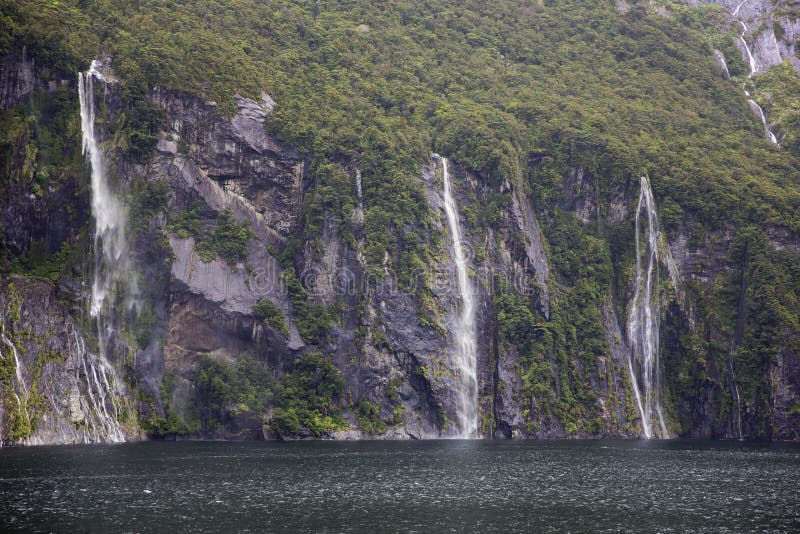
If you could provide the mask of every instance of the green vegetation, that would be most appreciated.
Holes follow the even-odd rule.
[[[0,4],[0,55],[11,53],[19,53],[24,47],[29,58],[34,56],[41,65],[46,65],[45,74],[46,78],[55,79],[64,74],[74,75],[88,58],[95,55],[100,45],[98,34],[90,33],[91,14],[80,2],[8,0]]]
[[[143,233],[150,236],[148,231],[152,218],[157,214],[162,212],[166,209],[169,191],[169,187],[165,181],[151,181],[139,180],[133,182],[129,200],[130,210],[129,208],[130,218],[129,223],[134,235],[138,236]]]
[[[179,237],[185,239],[192,237],[198,239],[202,234],[201,218],[202,216],[202,205],[198,202],[193,205],[190,209],[177,211],[169,214],[167,226],[169,231],[175,234]]]
[[[140,386],[136,389],[139,402],[144,405],[144,409],[140,408],[140,418],[142,430],[149,438],[161,439],[166,437],[196,435],[202,430],[197,409],[193,405],[189,409],[189,420],[185,421],[173,410],[173,393],[175,388],[176,376],[174,372],[168,372],[163,376],[160,392],[161,401],[164,411],[164,416],[159,415],[156,410],[155,399],[144,393]]]
[[[219,102],[221,109],[231,111],[233,93],[254,95],[265,89],[279,102],[269,127],[283,139],[313,153],[316,168],[328,174],[331,164],[358,161],[364,177],[368,256],[373,264],[382,261],[383,251],[402,251],[396,231],[427,218],[424,203],[415,182],[419,164],[433,147],[495,180],[518,178],[531,151],[549,156],[555,164],[581,165],[604,181],[603,189],[621,176],[648,171],[660,198],[668,198],[716,226],[722,222],[719,213],[800,228],[793,214],[798,192],[784,177],[796,172],[796,162],[759,141],[759,126],[748,110],[738,87],[716,75],[710,49],[713,45],[726,51],[736,76],[738,63],[721,7],[689,8],[670,3],[670,17],[649,13],[645,4],[634,3],[624,16],[606,2],[551,1],[540,6],[533,2],[465,2],[456,9],[444,0],[425,5],[399,0],[378,7],[367,1],[320,5],[312,0],[284,0],[196,3],[153,0],[128,5],[62,2],[37,10],[35,3],[18,0],[4,8],[8,48],[37,41],[37,52],[87,60],[102,49],[111,53],[124,86],[132,96],[156,85],[183,90]],[[157,119],[144,110],[131,131],[145,141]],[[43,35],[42,24],[55,21],[63,41]],[[78,40],[77,29],[98,39]],[[369,24],[369,33],[354,31],[359,24]]]
[[[303,211],[304,233],[309,236],[322,236],[322,228],[326,214],[330,214],[337,227],[339,236],[342,241],[355,249],[356,241],[351,227],[354,207],[353,203],[355,197],[354,182],[350,175],[338,166],[331,163],[317,165],[313,172],[314,178],[314,188],[307,193]]]
[[[253,309],[253,314],[256,318],[263,319],[264,323],[275,331],[282,334],[283,336],[288,337],[289,331],[286,325],[285,318],[280,308],[267,298],[261,298],[256,304]]]
[[[203,430],[215,431],[228,427],[247,426],[243,424],[235,424],[236,419],[261,422],[273,400],[274,382],[271,372],[265,365],[248,356],[242,356],[233,366],[207,357],[200,357],[197,376],[200,419]]]
[[[366,434],[373,435],[380,435],[385,433],[388,427],[387,422],[380,418],[380,404],[374,403],[370,401],[362,399],[357,408],[356,415],[361,431]]]
[[[158,141],[158,133],[163,123],[163,111],[158,107],[142,99],[131,100],[129,108],[125,110],[120,118],[120,123],[117,127],[118,131],[124,134],[124,138],[121,147],[123,154],[137,161],[141,161],[148,158]]]
[[[310,352],[297,359],[289,372],[278,386],[276,394],[276,406],[271,423],[272,430],[279,434],[296,434],[302,425],[317,437],[333,431],[349,428],[341,414],[342,396],[345,384],[340,372],[331,359],[324,356],[319,352]]]
[[[21,442],[35,433],[42,418],[50,408],[48,401],[40,391],[42,375],[47,365],[53,363],[65,363],[65,354],[53,348],[51,339],[56,330],[51,330],[37,335],[22,323],[22,299],[27,287],[19,288],[11,281],[5,288],[7,297],[1,310],[4,340],[0,345],[4,357],[0,358],[0,404],[5,412],[3,424],[6,431],[4,438],[12,442]],[[12,357],[12,349],[11,344],[17,355],[22,361],[26,361],[23,379],[27,385],[22,387],[17,380],[17,358]],[[30,354],[36,354],[31,366],[29,358]],[[27,281],[23,279],[23,284],[28,285]]]
[[[583,227],[573,215],[554,208],[545,230],[550,246],[550,261],[562,284],[562,289],[552,301],[549,321],[541,313],[539,303],[541,289],[533,284],[524,295],[512,291],[509,282],[499,276],[494,282],[499,294],[495,298],[495,316],[501,347],[513,346],[521,357],[524,392],[533,410],[526,413],[530,431],[536,431],[540,421],[556,415],[567,434],[599,432],[600,407],[589,381],[598,374],[598,361],[610,352],[600,310],[611,291],[611,260],[607,242],[592,235],[591,229]]]
[[[770,436],[773,430],[770,403],[772,383],[768,375],[778,359],[779,350],[797,354],[800,349],[797,334],[800,329],[800,261],[795,253],[784,250],[775,250],[769,243],[763,229],[756,227],[745,227],[740,229],[731,242],[726,260],[727,271],[720,272],[712,285],[690,284],[693,301],[697,303],[697,313],[703,319],[706,329],[718,332],[728,343],[719,343],[713,338],[701,338],[684,331],[677,333],[685,358],[668,360],[667,375],[678,379],[670,382],[672,398],[689,397],[699,394],[714,383],[722,388],[718,400],[725,410],[732,401],[728,393],[731,383],[727,372],[720,378],[714,377],[714,369],[734,368],[736,382],[743,405],[744,424],[752,424],[756,436],[762,438]]]
[[[40,40],[70,57],[90,58],[102,49],[114,55],[116,71],[131,95],[156,85],[187,91],[216,102],[230,112],[234,92],[255,96],[264,89],[279,103],[269,125],[282,139],[312,153],[321,190],[311,201],[346,222],[351,186],[338,169],[357,163],[364,176],[366,252],[371,265],[380,265],[386,250],[395,258],[416,255],[425,263],[428,251],[407,251],[398,233],[427,219],[427,210],[417,182],[418,165],[433,148],[492,179],[519,179],[531,153],[546,155],[548,169],[562,172],[566,166],[582,166],[600,179],[603,193],[621,177],[648,171],[660,200],[695,213],[713,227],[735,218],[800,228],[795,209],[800,198],[789,176],[797,173],[797,162],[760,141],[760,127],[748,110],[738,86],[717,76],[710,51],[712,46],[726,51],[734,77],[740,74],[738,56],[731,42],[736,29],[727,25],[722,7],[689,8],[670,3],[670,17],[649,13],[645,3],[636,3],[622,16],[607,2],[554,1],[543,4],[514,1],[460,3],[457,9],[444,0],[423,5],[397,0],[378,6],[366,1],[321,5],[312,0],[281,0],[196,3],[155,0],[127,5],[60,3],[37,11],[33,3],[18,0],[8,5],[9,44],[32,41],[44,21],[60,20],[58,27],[86,28],[81,34],[99,36],[82,43],[71,34],[60,44],[53,38]],[[538,175],[532,184],[543,202],[556,193]],[[146,138],[155,119],[143,111],[141,123],[130,126]],[[320,212],[308,208],[309,229],[314,228]],[[368,24],[369,33],[354,31],[359,24]],[[90,21],[102,21],[102,27],[87,28]]]
[[[800,93],[797,75],[787,63],[747,84],[783,136],[784,151],[768,144],[740,89],[748,71],[732,41],[737,31],[721,7],[668,5],[668,17],[654,12],[651,2],[635,1],[624,15],[609,1],[386,1],[248,0],[222,1],[146,0],[134,3],[12,0],[0,5],[0,54],[26,49],[48,68],[45,79],[72,76],[102,51],[110,53],[123,88],[124,111],[105,119],[117,129],[114,149],[138,161],[150,154],[163,118],[146,97],[156,85],[218,102],[220,114],[233,114],[235,93],[255,97],[266,90],[278,104],[266,123],[270,132],[308,156],[300,225],[281,247],[269,250],[282,264],[294,321],[306,343],[323,349],[337,314],[314,302],[296,271],[307,250],[319,255],[318,239],[325,224],[333,224],[341,242],[365,255],[369,276],[383,277],[385,263],[406,287],[415,287],[421,326],[437,329],[439,314],[425,273],[440,247],[418,175],[433,150],[475,173],[487,190],[484,205],[464,206],[461,212],[474,234],[497,230],[510,203],[506,182],[531,200],[545,235],[554,275],[550,318],[539,312],[537,286],[525,295],[506,284],[494,298],[494,317],[501,348],[519,353],[529,431],[554,418],[571,434],[598,431],[600,408],[592,383],[608,350],[601,310],[610,301],[624,315],[634,247],[631,216],[615,226],[606,223],[616,193],[634,190],[641,173],[651,178],[666,238],[687,231],[692,253],[731,232],[735,237],[724,263],[707,286],[694,282],[686,289],[697,312],[697,331],[682,327],[664,311],[675,355],[666,362],[671,387],[665,403],[671,412],[681,397],[715,388],[714,402],[724,403],[728,379],[717,370],[734,366],[745,403],[763,420],[769,420],[770,368],[780,350],[798,350],[798,268],[796,256],[773,248],[763,227],[800,233]],[[270,386],[257,368],[255,385],[237,367],[205,359],[199,372],[204,425],[248,413],[263,417],[270,405],[268,390],[276,389],[270,426],[278,433],[295,434],[305,427],[318,436],[341,426],[342,380],[331,360],[314,351],[296,362],[282,384]],[[5,199],[27,194],[49,202],[51,188],[68,190],[57,202],[79,205],[85,194],[74,94],[61,88],[50,98],[0,113],[0,192]],[[226,210],[211,218],[195,205],[169,218],[168,230],[184,238],[193,237],[203,261],[219,258],[233,266],[246,259],[252,231]],[[57,280],[68,257],[74,258],[77,235],[63,236],[54,243],[38,238],[21,250],[6,247],[13,227],[2,229],[1,269]],[[135,183],[131,190],[132,227],[144,232],[165,204],[166,192],[158,183]],[[591,222],[581,223],[573,215],[574,192],[564,178],[580,169],[596,203]],[[286,335],[286,317],[265,299],[252,311],[271,328]],[[362,428],[380,429],[379,406],[363,401],[356,410]],[[355,168],[363,175],[364,226],[353,224]],[[725,52],[734,81],[723,79],[711,56],[714,48]],[[152,316],[143,313],[135,327],[139,344],[149,341]],[[85,226],[85,205],[64,217],[75,227]],[[478,259],[486,258],[490,243],[475,248]],[[520,236],[506,236],[518,249],[525,246]],[[687,414],[673,414],[687,430]],[[158,429],[174,428],[167,418]]]
[[[783,148],[800,158],[800,85],[797,74],[788,61],[773,68],[755,80],[756,89],[754,93],[755,97],[767,113],[777,135],[781,141]]]
[[[307,293],[300,280],[292,269],[282,272],[283,281],[286,285],[291,303],[294,317],[301,335],[306,342],[320,344],[326,339],[328,330],[332,327],[332,314],[322,306],[310,303]]]
[[[195,239],[195,248],[202,261],[209,262],[219,258],[234,268],[237,263],[247,260],[249,240],[255,237],[253,232],[248,223],[239,223],[231,211],[227,209],[216,213],[216,221],[205,221],[202,205],[198,202],[188,209],[169,214],[167,226],[169,231],[184,239],[191,237]]]
[[[202,261],[209,262],[217,258],[221,259],[231,266],[235,266],[239,262],[246,260],[248,253],[248,241],[255,236],[248,225],[238,223],[232,213],[228,209],[217,213],[217,218],[214,227],[197,235],[196,244],[196,249]],[[188,220],[185,220],[183,228],[190,228]]]
[[[85,165],[80,153],[80,128],[76,98],[67,88],[60,88],[50,95],[33,95],[18,106],[9,110],[0,110],[0,198],[8,199],[23,197],[26,205],[6,206],[6,212],[10,217],[16,211],[24,212],[24,220],[6,219],[8,226],[0,225],[0,272],[15,272],[55,282],[63,272],[80,260],[74,250],[78,238],[77,231],[87,223],[88,216],[80,207],[85,204],[86,185],[83,180]],[[61,228],[48,234],[43,231],[48,222]],[[19,233],[27,230],[33,234],[21,240]],[[68,228],[74,229],[71,235]]]

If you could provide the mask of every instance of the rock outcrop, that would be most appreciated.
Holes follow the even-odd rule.
[[[17,276],[5,278],[0,289],[0,307],[2,311],[0,361],[3,370],[0,385],[4,397],[0,406],[0,432],[4,443],[29,444],[105,443],[135,440],[143,437],[138,424],[136,407],[133,403],[131,393],[112,365],[95,354],[88,348],[80,327],[64,307],[55,288],[48,283]]]
[[[86,180],[78,175],[38,197],[27,185],[14,186],[2,204],[3,248],[22,256],[38,245],[53,254],[64,244],[83,244],[78,262],[53,283],[4,274],[0,297],[3,326],[0,435],[9,443],[71,443],[140,439],[145,428],[154,435],[217,438],[299,437],[413,439],[455,435],[453,325],[460,303],[451,261],[439,174],[431,162],[420,165],[418,185],[427,203],[428,219],[395,231],[413,235],[430,261],[409,275],[398,267],[398,251],[386,250],[381,265],[366,261],[364,212],[372,207],[362,197],[358,162],[340,161],[335,170],[352,180],[352,220],[344,221],[325,208],[309,232],[309,206],[320,179],[312,171],[313,157],[277,140],[264,126],[275,103],[265,94],[256,99],[235,97],[239,110],[232,118],[218,114],[216,105],[177,91],[155,90],[147,100],[161,115],[156,141],[148,154],[134,156],[115,145],[115,119],[125,111],[123,99],[109,86],[104,127],[111,170],[131,203],[146,193],[153,203],[131,227],[133,258],[142,287],[141,307],[129,316],[121,314],[109,362],[94,355],[90,321],[81,311],[87,292],[80,275],[88,269]],[[632,300],[633,221],[638,179],[620,178],[607,187],[581,166],[563,170],[560,197],[544,207],[521,184],[494,183],[454,162],[453,187],[461,212],[471,280],[476,288],[477,373],[481,436],[498,438],[635,437],[643,435],[626,365],[631,349],[624,327]],[[660,303],[665,402],[671,435],[795,439],[800,438],[800,354],[793,339],[782,340],[777,354],[756,363],[744,329],[756,324],[756,297],[747,292],[760,284],[755,266],[779,256],[797,259],[800,240],[787,228],[771,228],[751,237],[732,227],[706,232],[690,215],[660,235]],[[331,406],[320,408],[320,418],[339,408],[350,430],[273,429],[277,408],[256,413],[242,400],[207,397],[224,389],[207,370],[212,363],[228,370],[252,360],[268,373],[276,396],[286,395],[301,358],[319,352],[331,361],[344,383]],[[37,82],[32,62],[6,60],[2,77],[0,107],[13,105],[32,92],[50,89]],[[224,215],[246,234],[241,255],[226,258],[208,249],[207,241]],[[773,22],[754,42],[764,68],[797,46],[775,36]],[[708,310],[705,298],[728,299],[723,310]],[[534,175],[544,163],[532,160],[529,171]],[[787,20],[783,37],[796,30]],[[752,253],[736,253],[743,241]],[[723,292],[741,287],[735,298]]]

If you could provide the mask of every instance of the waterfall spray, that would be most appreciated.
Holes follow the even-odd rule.
[[[91,172],[91,207],[95,222],[95,267],[90,309],[91,316],[99,318],[107,314],[113,304],[114,291],[119,287],[123,290],[125,303],[129,308],[134,305],[138,290],[135,279],[131,274],[130,262],[126,237],[126,216],[123,204],[114,192],[106,176],[103,152],[95,131],[95,108],[94,79],[104,83],[105,79],[101,71],[102,65],[95,59],[87,73],[78,73],[78,80],[82,133],[82,149],[90,164]]]
[[[123,394],[121,382],[117,378],[113,366],[108,362],[109,343],[116,330],[115,312],[117,304],[121,301],[125,309],[134,308],[138,294],[135,275],[132,268],[126,237],[126,216],[123,203],[117,196],[106,176],[103,152],[95,131],[95,105],[94,80],[106,84],[102,64],[95,59],[87,73],[78,73],[78,84],[82,133],[82,149],[89,162],[91,177],[91,204],[95,225],[95,262],[90,305],[90,315],[97,320],[99,354],[95,355],[88,352],[81,338],[75,332],[75,345],[81,356],[81,365],[90,402],[83,410],[87,414],[95,437],[106,441],[119,442],[125,440],[125,434],[118,421],[119,415],[116,397]]]
[[[467,264],[462,245],[459,217],[456,202],[452,195],[447,159],[434,153],[433,158],[441,161],[443,173],[443,191],[445,210],[452,239],[452,258],[455,265],[461,304],[460,313],[454,324],[453,333],[456,339],[456,352],[457,376],[460,386],[456,398],[457,404],[456,409],[462,437],[473,437],[477,435],[478,430],[476,365],[477,366],[474,292],[467,269]]]
[[[661,438],[669,435],[665,424],[661,404],[660,392],[661,384],[658,359],[659,347],[658,245],[659,230],[655,204],[649,182],[643,175],[640,181],[640,192],[636,214],[636,266],[635,289],[627,327],[630,349],[628,364],[632,387],[646,438],[654,437],[654,421],[658,426]],[[644,232],[645,247],[642,252],[642,226],[640,218],[643,211],[646,217]]]

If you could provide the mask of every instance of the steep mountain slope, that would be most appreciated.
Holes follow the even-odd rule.
[[[0,90],[2,265],[2,435],[7,442],[102,441],[171,435],[238,438],[311,436],[412,438],[463,435],[464,364],[475,366],[478,435],[504,437],[679,435],[787,439],[800,438],[800,239],[800,161],[796,146],[794,9],[755,1],[739,9],[761,69],[750,78],[732,6],[585,2],[386,2],[377,7],[368,2],[142,2],[122,7],[103,2],[38,5],[16,0],[1,7],[3,70]],[[125,208],[129,260],[138,290],[134,305],[126,305],[121,280],[110,292],[112,305],[103,321],[87,312],[99,251],[91,205],[90,175],[82,154],[77,78],[96,57],[108,68],[94,78],[93,121],[110,183]],[[448,158],[450,185],[469,278],[460,280],[443,185],[443,158]],[[458,357],[465,290],[474,296],[475,360],[471,364]],[[768,142],[760,117],[753,114],[742,84],[768,115],[781,147]],[[774,66],[770,32],[785,63]],[[52,35],[52,20],[69,21]],[[655,212],[641,205],[652,193]]]

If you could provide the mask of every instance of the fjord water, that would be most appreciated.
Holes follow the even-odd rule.
[[[0,530],[19,529],[64,532],[178,531],[233,532],[454,532],[551,531],[593,532],[612,531],[790,531],[800,529],[800,446],[735,442],[649,441],[529,441],[511,442],[441,440],[412,442],[147,442],[134,444],[0,449]]]

